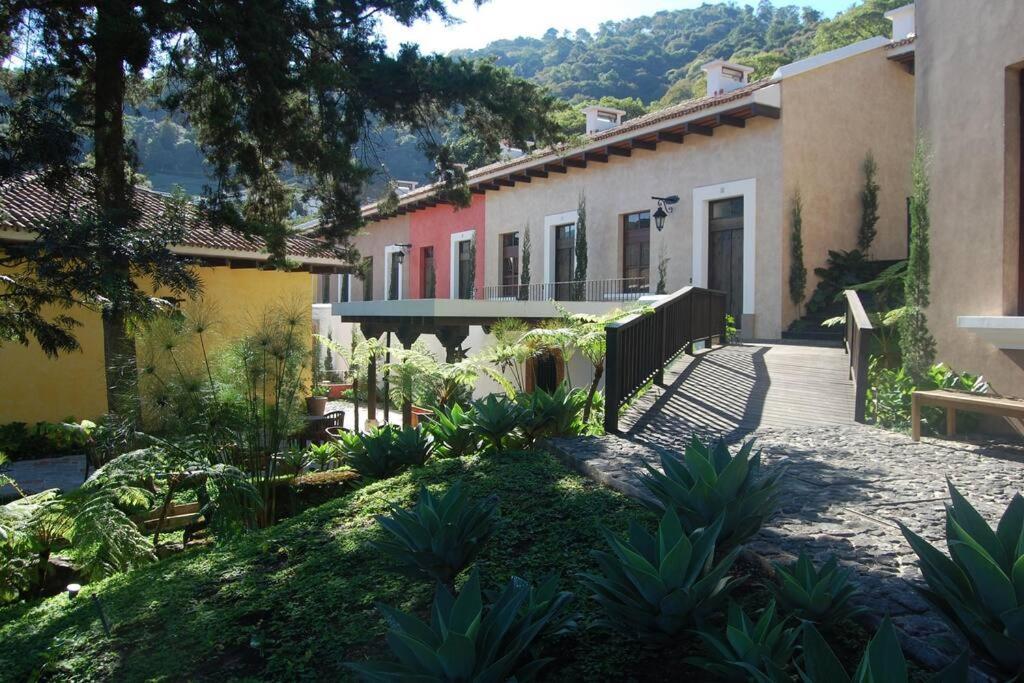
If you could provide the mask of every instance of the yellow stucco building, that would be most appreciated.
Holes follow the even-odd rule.
[[[274,306],[297,306],[309,312],[314,296],[311,273],[341,273],[348,267],[324,242],[298,235],[288,238],[287,253],[296,268],[290,271],[263,269],[268,256],[262,244],[226,229],[215,230],[198,220],[191,224],[183,241],[170,249],[193,262],[202,285],[202,305],[215,311],[217,324],[211,335],[213,349],[252,331],[263,311]],[[74,332],[81,350],[50,359],[33,342],[26,346],[8,342],[0,346],[0,424],[14,422],[58,421],[66,418],[93,419],[108,412],[104,370],[102,321],[98,312],[79,308],[70,314],[81,324]],[[32,227],[68,201],[86,202],[85,193],[73,197],[52,195],[38,179],[25,179],[0,186],[0,244],[33,239]],[[158,193],[137,187],[136,200],[143,221],[153,219],[162,210],[164,198]]]

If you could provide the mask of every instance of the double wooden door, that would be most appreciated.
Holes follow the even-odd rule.
[[[737,197],[709,203],[709,223],[708,252],[709,256],[708,285],[710,289],[724,291],[726,295],[726,312],[732,316],[738,329],[742,321],[743,299],[743,197]]]

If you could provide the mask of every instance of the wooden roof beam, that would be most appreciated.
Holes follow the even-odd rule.
[[[608,156],[606,153],[595,151],[589,151],[584,153],[584,159],[588,161],[592,161],[596,162],[605,163],[608,161]]]
[[[626,157],[631,157],[631,149],[627,147],[619,147],[609,146],[604,149],[606,154],[610,155]]]
[[[634,138],[630,140],[630,145],[631,149],[655,150],[657,146],[657,141],[651,140],[642,140]]]
[[[780,108],[758,103],[755,103],[750,106],[753,116],[763,116],[768,118],[779,119],[781,115],[781,111]]]
[[[740,128],[745,128],[745,119],[736,116],[725,114],[717,114],[715,120],[718,125],[727,125]]]
[[[481,183],[477,185],[471,186],[470,191],[474,194],[478,194],[482,195],[485,194],[486,189],[484,185],[486,185]]]
[[[500,190],[500,185],[495,182],[481,182],[479,186],[486,191],[496,191]]]
[[[510,187],[514,186],[514,182],[511,178],[507,177],[501,177],[493,179],[497,185],[506,187]]]
[[[525,172],[527,176],[537,178],[547,178],[549,173],[545,170],[534,168],[528,168]]]
[[[669,142],[678,144],[682,144],[684,141],[684,136],[682,133],[663,131],[657,134],[658,141],[663,142]]]
[[[684,132],[687,134],[696,134],[710,137],[713,136],[713,128],[709,126],[692,123],[684,124]]]
[[[518,182],[524,182],[528,183],[531,182],[531,178],[527,174],[523,173],[517,173],[510,176],[513,181]]]
[[[544,171],[552,173],[560,173],[564,174],[567,173],[567,169],[565,165],[561,163],[550,163],[544,165]]]
[[[587,160],[584,158],[566,158],[564,161],[565,165],[569,167],[580,168],[586,168],[587,164]]]

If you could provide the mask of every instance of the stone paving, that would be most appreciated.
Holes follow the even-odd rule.
[[[10,462],[3,472],[13,478],[27,495],[54,488],[69,491],[77,488],[83,483],[85,476],[86,459],[84,455],[67,456]],[[5,486],[0,489],[0,501],[16,497],[16,492],[9,486]]]
[[[888,613],[901,631],[906,652],[929,667],[939,667],[961,648],[945,624],[911,588],[922,581],[915,556],[896,525],[897,519],[944,550],[944,505],[948,498],[946,483],[947,476],[994,526],[1013,494],[1024,488],[1024,449],[1018,445],[925,439],[916,445],[908,436],[849,422],[844,424],[780,426],[777,422],[723,430],[731,442],[750,437],[757,439],[766,468],[786,467],[780,511],[747,546],[757,555],[771,561],[788,561],[804,550],[820,561],[832,553],[854,570],[873,622]],[[708,434],[708,425],[656,415],[641,417],[625,435],[552,440],[551,449],[570,466],[615,489],[640,499],[648,495],[638,478],[645,462],[658,466],[661,451],[681,452],[692,433]],[[644,409],[657,412],[660,399]],[[985,678],[977,669],[974,678]]]

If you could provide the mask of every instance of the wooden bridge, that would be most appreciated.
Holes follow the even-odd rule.
[[[683,354],[665,369],[663,386],[653,386],[620,415],[620,430],[626,434],[641,437],[685,432],[723,436],[734,440],[761,427],[805,427],[852,424],[854,420],[854,388],[849,376],[848,357],[841,348],[784,344],[737,344],[700,352],[693,356]]]

